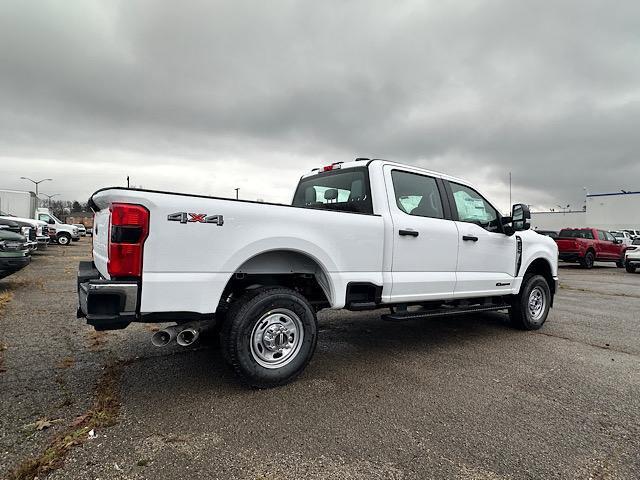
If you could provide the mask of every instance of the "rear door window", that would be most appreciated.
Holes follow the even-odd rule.
[[[300,181],[292,202],[292,206],[350,212],[372,214],[373,210],[370,192],[368,173],[367,168],[351,168],[343,170],[335,170],[320,173],[316,175],[304,178]]]
[[[444,215],[441,196],[435,179],[427,176],[395,170],[391,172],[396,202],[397,205],[400,210],[410,215],[434,218],[443,219]]]

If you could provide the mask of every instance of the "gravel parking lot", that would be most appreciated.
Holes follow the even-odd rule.
[[[186,349],[176,346],[156,350],[149,342],[153,326],[137,324],[119,332],[97,333],[76,317],[75,275],[78,261],[89,258],[91,241],[88,237],[66,248],[55,246],[35,256],[29,268],[0,282],[0,477],[27,478],[48,473],[51,479],[159,478],[326,479],[520,478],[633,479],[640,471],[640,277],[605,264],[587,272],[574,266],[561,266],[561,289],[546,326],[536,333],[511,330],[502,314],[489,314],[429,321],[382,322],[379,313],[321,313],[318,350],[301,379],[286,387],[264,391],[249,390],[239,385],[215,346],[201,345]]]

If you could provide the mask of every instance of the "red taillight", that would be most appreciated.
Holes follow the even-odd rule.
[[[149,219],[149,211],[143,206],[131,204],[114,203],[110,208],[109,249],[108,270],[110,277],[139,277],[142,273],[142,265],[143,245],[148,235]]]
[[[337,162],[330,165],[324,166],[322,169],[323,172],[330,171],[337,169],[340,169],[343,162]]]

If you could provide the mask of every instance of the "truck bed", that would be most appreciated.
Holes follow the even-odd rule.
[[[150,213],[149,234],[144,246],[140,312],[167,312],[186,311],[206,314],[215,312],[224,288],[233,275],[260,271],[284,251],[297,254],[295,262],[287,273],[298,270],[302,273],[317,274],[318,279],[330,277],[332,282],[325,281],[327,296],[332,308],[344,307],[347,282],[352,281],[382,284],[384,228],[382,216],[312,209],[291,206],[149,190],[117,188],[102,189],[93,195],[91,203],[96,212],[94,231],[94,262],[101,275],[108,279],[107,259],[108,255],[109,205],[120,202],[143,205]],[[222,224],[201,222],[203,216],[222,216]],[[169,220],[170,216],[185,213],[190,221]],[[272,252],[251,262],[246,262],[262,252]]]

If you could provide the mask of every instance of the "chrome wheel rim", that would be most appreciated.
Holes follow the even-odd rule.
[[[303,343],[304,331],[301,320],[293,311],[286,309],[274,309],[264,314],[256,323],[252,330],[251,337],[251,353],[254,360],[264,368],[273,369],[280,368],[288,364],[297,356]]]
[[[60,243],[62,245],[66,245],[68,242],[68,240],[66,236],[62,236],[58,239],[58,243]]]
[[[529,296],[528,306],[531,319],[537,321],[541,319],[543,315],[545,310],[546,298],[544,290],[540,287],[535,287],[531,292]]]

